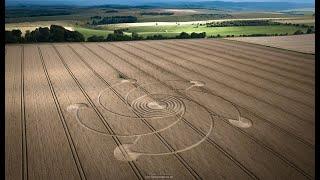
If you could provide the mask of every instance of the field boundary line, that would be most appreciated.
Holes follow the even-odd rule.
[[[258,144],[260,145],[277,157],[293,168],[299,172],[303,175],[310,179],[310,175],[305,172],[296,165],[281,155],[276,152],[271,148],[266,145],[259,140],[253,137],[245,132],[239,128],[237,128],[238,130],[246,136],[254,141]],[[127,63],[144,73],[160,82],[165,86],[171,89],[173,89],[174,88],[170,86],[163,82],[159,79],[148,73],[127,61],[122,58],[120,59],[122,59]],[[294,137],[301,142],[306,145],[313,149],[312,146],[312,145],[305,144],[304,140],[296,138],[297,137],[293,136]],[[279,127],[278,126],[279,130],[283,131],[287,134],[291,135],[291,133],[286,131]],[[188,99],[190,99],[188,96],[178,92],[177,93]],[[101,47],[112,54],[114,54],[112,52],[108,50],[104,47],[100,45],[97,45]],[[213,92],[206,90],[208,89],[203,89],[206,91],[210,94],[217,96],[212,93]],[[258,117],[263,120],[265,120],[265,119],[252,113],[254,116]],[[240,106],[239,107],[251,113],[252,112],[247,110],[247,109]],[[232,125],[230,124],[225,121],[224,122],[230,126]],[[182,78],[180,79],[185,79],[181,77],[176,75],[175,76]],[[208,139],[212,140],[211,139],[210,136]],[[220,97],[222,96],[218,95],[216,95]],[[211,109],[210,112],[213,112]],[[163,70],[167,72],[169,71]],[[203,105],[202,105],[202,106],[206,107]],[[269,120],[268,123],[270,123]]]
[[[111,86],[104,78],[100,76],[100,74],[93,69],[84,59],[83,57],[70,46],[69,45],[70,50],[71,48],[73,52],[78,55],[78,56],[87,67],[102,81],[120,98],[124,103],[125,101],[121,95],[113,88]],[[179,155],[181,154],[174,154],[181,164],[185,166],[185,167],[194,178],[198,179],[202,179],[198,173]],[[154,134],[156,135],[166,148],[172,152],[175,150],[159,133]],[[142,118],[142,122],[151,130],[155,131],[154,127],[139,115],[135,112],[133,110],[133,113]],[[111,69],[113,69],[118,73],[127,78],[129,77],[118,70],[114,68]],[[101,57],[89,50],[92,53],[96,56],[103,61],[104,61]],[[111,65],[107,63],[110,67],[112,67]],[[88,49],[86,46],[82,45],[83,46],[87,48]]]
[[[165,52],[168,54],[184,61],[186,61],[190,63],[195,64],[202,67],[207,69],[212,70],[219,73],[234,79],[241,81],[244,83],[248,84],[260,89],[279,96],[295,102],[298,103],[302,104],[312,109],[313,107],[313,106],[300,101],[301,100],[296,100],[289,97],[283,95],[279,93],[265,88],[247,81],[241,79],[235,76],[227,74],[219,70],[206,66],[203,65],[193,61],[182,58],[179,56],[171,53],[167,51],[158,49],[159,48],[151,47],[151,46],[148,48],[156,49],[154,50]],[[126,44],[128,45],[139,50],[150,54],[159,58],[160,56],[153,53],[145,50],[141,48],[134,46],[130,44]],[[168,58],[166,58],[168,61],[174,63]],[[197,73],[200,75],[206,76],[199,72]],[[163,60],[164,58],[165,57],[161,57]],[[184,67],[186,66],[180,65]],[[194,71],[196,70],[191,69]]]
[[[25,106],[25,84],[24,80],[25,72],[24,65],[25,61],[24,54],[24,47],[22,44],[21,49],[21,72],[21,117],[22,143],[22,179],[24,180],[28,180],[28,160],[27,141],[26,122],[26,118],[25,113],[26,115]]]
[[[80,90],[96,113],[101,121],[105,127],[108,132],[111,133],[115,134],[111,127],[110,126],[106,121],[104,117],[95,105],[92,100],[85,91],[78,80],[73,73],[69,67],[66,63],[64,59],[61,55],[60,53],[55,46],[55,45],[52,44],[52,46],[56,52],[59,57],[59,58],[66,69],[70,75],[76,83]],[[144,177],[142,175],[140,170],[139,170],[134,162],[128,162],[129,166],[131,167],[133,171],[136,175],[138,179],[144,179]],[[116,137],[112,137],[116,144],[118,146],[122,145],[121,141]]]
[[[56,108],[59,116],[59,118],[63,127],[65,134],[67,138],[70,149],[76,166],[80,177],[83,180],[87,179],[84,171],[78,154],[71,135],[67,124],[64,116],[59,102],[55,91],[49,74],[43,58],[43,55],[39,46],[37,46],[38,52],[40,56],[41,63],[50,89],[51,94],[55,103]]]

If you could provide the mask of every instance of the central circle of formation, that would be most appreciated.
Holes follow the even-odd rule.
[[[175,116],[177,115],[181,116],[184,114],[185,110],[185,106],[183,101],[179,98],[174,96],[163,94],[148,94],[150,95],[140,97],[132,101],[131,106],[135,112],[142,116],[144,118],[150,118]]]

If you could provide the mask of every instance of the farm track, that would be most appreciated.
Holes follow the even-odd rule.
[[[102,43],[84,43],[28,45],[19,46],[11,45],[6,46],[6,94],[6,146],[6,161],[9,165],[6,169],[6,179],[105,179],[147,179],[147,175],[172,175],[174,179],[258,179],[314,179],[314,83],[313,56],[252,45],[224,40],[184,40],[172,41],[161,41]],[[107,134],[152,132],[175,120],[175,116],[161,121],[148,120],[135,111],[126,108],[126,94],[133,88],[140,89],[131,96],[136,98],[145,95],[151,96],[153,92],[161,92],[183,98],[188,110],[179,123],[167,130],[150,136],[143,136],[134,149],[150,152],[174,152],[205,137],[211,122],[206,120],[208,115],[200,107],[205,108],[214,119],[214,130],[201,145],[185,152],[163,156],[143,156],[135,161],[120,161],[114,158],[113,152],[115,148],[128,143],[128,139],[98,134],[83,128],[68,107],[76,103],[85,103],[90,107],[81,111],[80,116],[84,123],[91,127]],[[108,89],[108,96],[103,97],[107,104],[113,104],[113,108],[140,119],[133,121],[123,121],[123,118],[107,113],[96,100],[100,91]],[[243,116],[254,122],[252,127],[245,129],[233,126],[224,116],[236,118],[230,105],[237,107]],[[206,82],[204,87],[195,87],[198,91],[183,92],[175,88],[182,87],[190,80],[198,80]],[[126,79],[136,79],[138,83],[112,86],[119,81],[119,77]],[[250,56],[256,52],[267,52],[258,56],[259,61]],[[232,51],[233,46],[239,46],[238,50]],[[245,66],[256,70],[246,71]],[[143,86],[149,83],[156,83],[151,86]],[[282,63],[280,58],[287,58]],[[272,61],[273,56],[279,58]],[[244,51],[241,56],[240,49]],[[50,167],[50,171],[45,170]]]
[[[21,112],[21,121],[22,139],[22,151],[21,149],[22,155],[22,168],[23,172],[22,179],[28,180],[28,163],[27,142],[26,131],[26,127],[25,108],[25,103],[24,86],[25,88],[24,81],[24,47],[22,47],[21,52],[21,68],[20,66],[21,73],[20,71],[21,77],[21,86],[20,84],[21,90]]]

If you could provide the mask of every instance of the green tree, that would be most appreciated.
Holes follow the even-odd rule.
[[[189,34],[185,32],[181,32],[180,35],[177,36],[177,38],[184,39],[190,38],[190,35]]]
[[[132,32],[132,40],[140,40],[144,38],[140,36],[139,37],[138,33],[134,32]]]
[[[313,33],[313,29],[312,28],[308,28],[306,33],[308,34]]]
[[[37,38],[37,42],[49,42],[50,32],[49,28],[47,27],[41,28],[43,27],[39,27],[37,31],[36,38]]]
[[[123,35],[123,33],[124,35],[123,30],[119,29],[115,29],[117,30],[114,30],[114,34],[117,35]]]
[[[50,36],[49,38],[51,42],[64,42],[65,40],[64,33],[65,35],[65,28],[61,26],[55,25],[51,25],[50,28]]]
[[[87,38],[87,41],[90,42],[103,42],[105,40],[103,36],[98,36],[94,35],[92,36]]]
[[[83,35],[77,31],[73,31],[65,30],[64,36],[64,40],[68,42],[81,42],[85,41],[85,39]]]
[[[12,31],[12,35],[16,37],[18,42],[22,42],[21,41],[22,36],[21,38],[22,33],[19,29],[15,29],[13,30]]]
[[[5,43],[17,43],[18,41],[17,37],[13,35],[12,31],[5,31]]]
[[[304,34],[303,33],[300,29],[296,31],[295,30],[294,35]]]

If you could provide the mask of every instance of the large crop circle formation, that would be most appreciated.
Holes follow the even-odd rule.
[[[97,99],[99,109],[109,115],[108,117],[116,119],[115,123],[120,122],[124,132],[108,132],[95,127],[90,122],[92,121],[84,115],[93,110],[93,108],[87,104],[83,103],[72,104],[67,109],[69,112],[74,114],[77,121],[84,129],[100,135],[121,138],[126,138],[130,139],[134,138],[133,142],[118,145],[114,150],[114,156],[117,160],[124,161],[133,161],[142,156],[161,156],[184,152],[196,147],[207,139],[214,129],[214,120],[222,118],[228,123],[239,128],[250,128],[252,124],[251,120],[242,117],[237,106],[220,96],[205,92],[200,89],[206,84],[200,81],[192,81],[170,80],[164,82],[175,88],[167,90],[162,90],[160,83],[151,83],[138,85],[137,81],[133,79],[117,79],[117,82],[100,92]],[[195,118],[200,110],[205,113],[205,118],[197,118],[197,123],[207,126],[203,136],[195,142],[194,142],[174,151],[160,152],[138,151],[134,149],[138,141],[143,144],[144,137],[155,135],[163,132],[176,130],[174,127],[189,120],[185,116],[193,114]],[[150,123],[156,121],[160,124],[166,121],[163,126],[156,128],[152,128],[151,131],[143,132],[132,131],[132,123],[137,123],[137,121],[142,121],[145,123]],[[122,91],[122,95],[115,95],[117,91]],[[122,104],[123,109],[116,105]],[[211,110],[213,107],[216,111],[214,112]],[[116,103],[114,99],[119,99]],[[169,124],[166,120],[170,119]],[[197,101],[192,100],[197,98]]]

